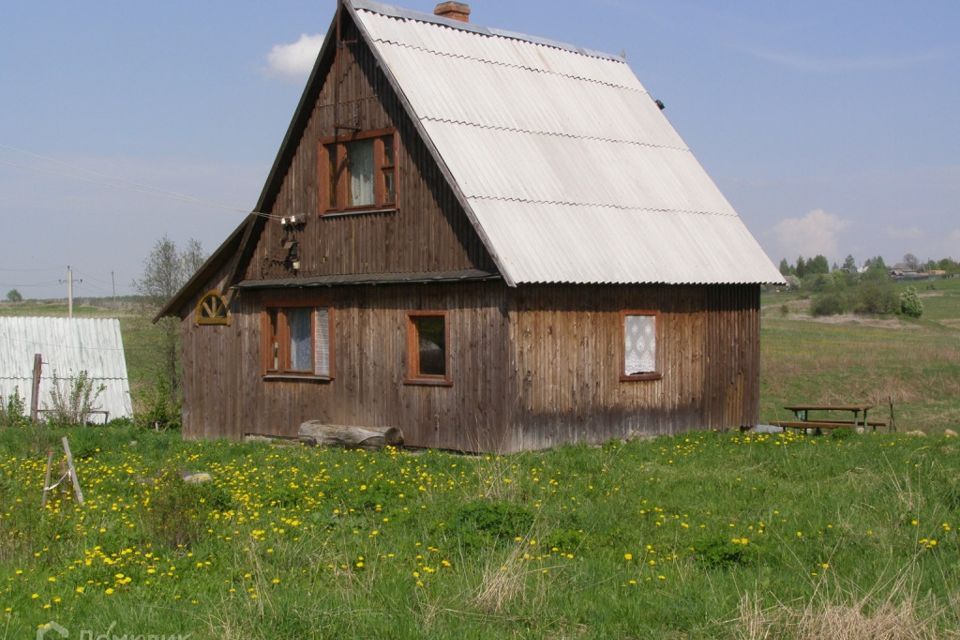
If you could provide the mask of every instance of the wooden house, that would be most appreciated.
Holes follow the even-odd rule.
[[[511,451],[629,436],[754,425],[758,420],[760,284],[783,279],[622,58],[516,33],[475,26],[465,4],[445,2],[431,16],[362,0],[342,0],[254,211],[160,313],[182,319],[185,437],[240,437],[247,433],[295,435],[300,422],[313,418],[333,424],[400,427],[408,445],[477,451]]]

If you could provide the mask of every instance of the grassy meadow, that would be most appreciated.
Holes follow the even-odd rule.
[[[710,433],[498,457],[429,452],[324,450],[222,442],[183,442],[176,434],[117,427],[74,429],[70,435],[88,503],[80,508],[68,490],[56,491],[45,511],[39,508],[46,442],[58,435],[7,428],[0,439],[0,639],[32,637],[37,627],[54,620],[76,633],[189,634],[191,638],[783,638],[857,637],[946,638],[960,627],[960,458],[956,439],[846,433],[823,437]],[[213,481],[193,486],[178,480],[181,471],[206,471]]]
[[[856,403],[865,401],[877,405],[870,418],[888,420],[888,403],[893,400],[897,430],[921,430],[936,434],[949,427],[960,431],[960,279],[912,283],[919,291],[924,307],[924,316],[915,320],[900,316],[875,318],[846,315],[815,319],[806,314],[810,301],[797,292],[764,294],[762,299],[761,366],[761,418],[765,420],[791,419],[793,415],[783,409],[785,405],[803,403]]]
[[[34,637],[38,627],[54,620],[76,637],[190,634],[190,638],[750,638],[935,638],[960,636],[960,441],[942,434],[960,428],[960,279],[920,285],[926,312],[919,320],[843,316],[817,321],[804,312],[810,301],[797,292],[763,294],[761,418],[785,419],[785,403],[874,401],[873,417],[886,419],[892,397],[899,433],[829,435],[708,433],[505,456],[467,456],[438,452],[324,450],[226,442],[183,442],[176,432],[151,432],[123,424],[68,430],[87,501],[81,508],[66,487],[57,488],[45,510],[40,508],[46,448],[64,432],[30,428],[0,429],[0,640]],[[156,377],[157,330],[139,309],[119,311],[133,389],[147,389]],[[0,304],[0,313],[63,314],[63,304]],[[212,481],[194,486],[180,480],[182,472],[209,472]],[[101,307],[81,307],[78,315],[118,315]],[[931,434],[926,437],[904,435],[915,428]]]

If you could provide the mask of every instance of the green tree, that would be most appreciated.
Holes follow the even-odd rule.
[[[857,267],[855,259],[852,255],[848,255],[845,259],[841,269],[848,273],[853,273],[857,272]]]
[[[779,265],[779,270],[782,275],[790,275],[793,271],[786,259],[782,258]]]
[[[15,303],[20,302],[24,299],[17,289],[11,289],[6,295],[7,301]]]
[[[827,274],[830,270],[829,264],[825,256],[821,254],[819,254],[808,261],[806,265],[806,275],[817,274]]]
[[[165,235],[155,245],[145,260],[142,277],[133,282],[134,288],[144,297],[151,315],[176,294],[204,261],[204,257],[201,244],[197,240],[190,239],[183,250],[179,250],[175,242]],[[173,397],[179,397],[180,381],[178,368],[179,336],[179,322],[173,318],[164,318],[159,321],[162,333],[162,375]]]
[[[795,269],[795,273],[797,277],[802,279],[807,273],[806,263],[802,255],[797,258]]]

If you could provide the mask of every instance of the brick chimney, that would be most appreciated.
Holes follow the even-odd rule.
[[[434,9],[434,14],[438,16],[467,23],[469,20],[469,16],[471,11],[469,5],[465,3],[453,1],[439,2]]]

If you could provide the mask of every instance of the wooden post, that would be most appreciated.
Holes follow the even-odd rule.
[[[66,456],[69,474],[73,485],[75,496],[79,504],[83,507],[84,501],[83,496],[78,477],[76,471],[71,451],[69,445],[67,437],[65,435],[62,439],[62,443]]]
[[[37,423],[38,419],[40,382],[41,380],[42,358],[41,354],[35,354],[34,358],[32,387],[31,408],[31,419],[33,423]]]
[[[889,429],[892,433],[897,431],[895,422],[894,407],[892,396],[888,397],[890,416],[889,425]]]
[[[49,448],[46,466],[41,507],[44,508],[47,502],[47,498],[49,489],[52,466],[53,452],[52,448]]]

